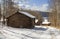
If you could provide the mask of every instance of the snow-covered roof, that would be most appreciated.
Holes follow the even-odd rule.
[[[19,12],[31,18],[35,18],[36,17],[26,12],[20,11]]]

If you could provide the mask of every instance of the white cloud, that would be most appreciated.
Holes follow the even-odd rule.
[[[19,5],[20,4],[23,2],[19,1]]]
[[[18,4],[18,6],[23,7],[25,5],[23,4]]]
[[[1,3],[1,0],[0,1]]]
[[[32,10],[43,11],[47,11],[48,9],[48,4],[44,4],[40,6],[32,5],[34,6],[30,6],[31,11]]]
[[[35,10],[42,11],[47,11],[48,9],[48,4],[44,4],[40,6],[35,6],[37,5],[33,6],[35,5],[31,6],[31,10]]]
[[[29,9],[34,10],[43,11],[47,11],[48,9],[48,4],[42,4],[41,6],[37,6],[34,4],[32,5],[34,6],[32,6],[28,4],[29,2],[24,0],[20,1],[19,0],[15,0],[16,3],[19,2],[18,6],[21,8]]]
[[[25,8],[30,8],[32,6],[28,5],[25,5]]]
[[[0,0],[0,4],[3,3],[3,2],[4,1]]]
[[[49,5],[47,4],[43,4],[43,6],[47,7]]]
[[[31,10],[39,10],[39,7],[37,6],[33,6],[32,5]]]
[[[15,3],[17,3],[19,1],[17,0],[11,0]]]
[[[40,6],[40,11],[47,11],[48,9],[48,4],[42,4],[44,5]]]

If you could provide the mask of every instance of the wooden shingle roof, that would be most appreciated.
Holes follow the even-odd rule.
[[[31,18],[35,18],[36,17],[27,12],[21,11],[19,11],[20,13],[25,15]]]
[[[31,18],[35,18],[36,17],[31,14],[25,11],[19,11],[17,10],[19,9],[14,9],[12,10],[8,11],[10,12],[6,11],[8,12],[4,15],[5,17],[6,18],[7,18],[14,14],[18,11],[20,13],[25,15]]]

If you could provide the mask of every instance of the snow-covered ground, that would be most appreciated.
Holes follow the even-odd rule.
[[[60,39],[60,30],[55,28],[49,27],[40,26],[40,27],[37,26],[33,29],[27,29],[17,28],[7,27],[5,26],[2,31],[2,35],[6,37],[3,39]]]

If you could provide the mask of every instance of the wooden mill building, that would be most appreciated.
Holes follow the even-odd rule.
[[[17,5],[16,6],[12,0],[5,0],[4,3],[4,14],[5,18],[7,18],[13,14],[15,14],[18,9],[19,9]],[[25,11],[29,13],[30,14],[34,15],[36,18],[37,20],[38,18],[38,22],[35,24],[40,25],[41,21],[41,16],[39,12],[28,10],[24,10],[26,11],[22,10],[22,11],[26,12]],[[6,3],[7,3],[7,4],[6,5]],[[6,8],[6,6],[7,6],[7,7]]]
[[[20,11],[17,12],[8,17],[7,18],[7,25],[12,27],[21,28],[34,28],[34,22],[35,24],[34,20],[35,22],[35,16],[32,15],[26,12]]]

